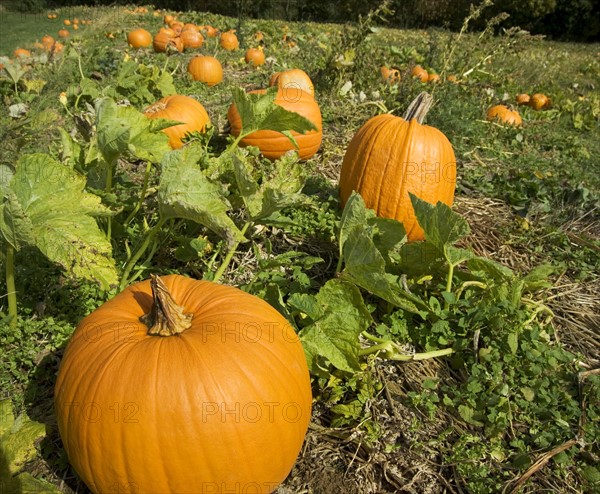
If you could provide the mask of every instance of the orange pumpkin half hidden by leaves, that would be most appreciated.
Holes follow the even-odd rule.
[[[59,433],[71,464],[93,493],[108,493],[117,485],[134,486],[137,492],[184,493],[206,492],[207,487],[226,485],[251,486],[252,491],[270,493],[282,482],[292,469],[305,438],[311,414],[311,385],[305,354],[299,338],[286,319],[264,300],[233,287],[175,275],[143,281],[130,286],[83,319],[72,336],[64,353],[57,376],[54,401]]]
[[[265,158],[275,160],[281,157],[287,152],[293,150],[298,151],[299,159],[304,160],[311,158],[320,148],[322,140],[322,118],[320,108],[313,96],[301,90],[293,88],[287,89],[278,88],[274,103],[289,111],[298,113],[313,123],[317,130],[312,130],[302,134],[294,131],[290,131],[299,146],[297,150],[288,137],[279,132],[271,130],[262,130],[254,132],[242,138],[240,142],[241,146],[257,146]],[[233,102],[228,111],[227,116],[231,129],[231,134],[237,137],[241,133],[242,124],[240,116]],[[266,90],[261,89],[248,92],[252,94],[264,94]]]
[[[445,135],[437,129],[422,123],[433,98],[423,91],[410,105],[403,118],[388,114],[382,114],[371,118],[361,127],[351,140],[344,157],[339,180],[339,191],[342,204],[346,203],[353,191],[361,195],[367,207],[374,210],[377,216],[395,219],[403,223],[409,241],[424,240],[424,232],[417,222],[410,198],[409,192],[432,204],[439,202],[452,206],[456,184],[456,158],[451,144]]]
[[[274,73],[271,76],[269,82],[269,86],[276,86],[287,89],[291,88],[295,89],[299,89],[308,93],[314,97],[315,92],[314,85],[308,74],[304,70],[296,68]]]
[[[174,95],[163,98],[144,110],[144,114],[149,118],[158,118],[181,122],[181,124],[172,126],[162,130],[169,138],[169,144],[173,149],[177,149],[183,146],[183,139],[188,133],[195,132],[204,132],[210,123],[210,119],[204,107],[196,99],[183,95]]]

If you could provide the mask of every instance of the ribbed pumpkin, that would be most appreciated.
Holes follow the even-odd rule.
[[[503,124],[514,126],[522,126],[522,119],[518,111],[514,110],[510,107],[503,104],[498,104],[500,105],[495,105],[488,109],[486,116],[487,121],[494,121]]]
[[[180,37],[182,41],[185,50],[196,49],[201,48],[204,42],[204,38],[197,30],[193,30],[187,29],[188,30],[183,30]]]
[[[254,66],[260,66],[265,64],[265,56],[264,51],[260,48],[248,48],[245,53],[245,62]]]
[[[306,72],[301,69],[291,69],[275,73],[270,77],[269,84],[271,86],[278,86],[279,88],[294,89],[299,89],[310,94],[310,95],[314,96],[314,86],[312,81]]]
[[[170,50],[181,52],[183,51],[183,43],[180,37],[170,34],[174,32],[169,29],[161,29],[155,36],[153,40],[153,47],[156,52],[166,52]]]
[[[421,124],[431,103],[431,96],[422,92],[409,107],[403,118],[387,114],[381,114],[370,119],[360,128],[351,141],[344,157],[340,174],[339,191],[341,200],[344,205],[354,190],[358,192],[364,200],[367,207],[375,210],[377,216],[395,219],[403,223],[409,241],[424,240],[424,232],[417,222],[409,196],[409,192],[428,202],[434,204],[440,201],[450,206],[453,202],[456,182],[456,161],[452,146],[444,134],[436,128]]]
[[[222,486],[243,486],[245,492],[272,492],[289,473],[301,448],[311,415],[311,387],[304,351],[296,334],[285,319],[265,301],[236,288],[174,274],[133,284],[85,318],[73,334],[62,359],[55,387],[55,408],[59,432],[70,462],[79,475],[94,493],[109,493],[117,486],[141,493],[184,493],[219,492]]]
[[[145,48],[151,46],[153,41],[153,38],[150,32],[142,28],[140,28],[129,32],[127,36],[128,43],[134,48]]]
[[[228,51],[233,51],[239,49],[239,42],[234,30],[229,30],[229,31],[222,33],[220,37],[220,46],[224,49]]]
[[[173,95],[163,98],[146,109],[143,113],[149,118],[159,118],[182,122],[181,124],[166,128],[162,131],[169,137],[169,144],[174,149],[180,148],[183,144],[182,140],[189,132],[203,132],[210,121],[209,117],[204,107],[196,100],[188,96],[180,95]]]
[[[295,148],[288,138],[279,132],[268,130],[257,131],[247,136],[240,141],[241,146],[257,146],[265,158],[272,160],[278,159],[290,150],[296,150],[301,160],[309,159],[318,151],[322,140],[322,120],[320,108],[313,96],[299,89],[279,89],[274,102],[289,111],[297,112],[312,122],[319,129],[302,134],[291,131],[300,149]],[[227,117],[230,124],[232,136],[240,136],[242,122],[236,107],[233,103],[228,110]],[[259,94],[265,94],[265,89],[249,91],[250,93]]]
[[[187,70],[191,75],[194,80],[206,83],[209,86],[213,86],[221,82],[223,78],[223,72],[221,63],[215,57],[209,56],[196,56],[190,60]]]

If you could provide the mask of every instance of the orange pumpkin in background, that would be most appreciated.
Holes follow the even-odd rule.
[[[189,132],[204,132],[210,123],[210,119],[203,105],[193,98],[183,95],[174,95],[163,98],[144,110],[144,114],[149,118],[159,118],[182,122],[181,124],[163,129],[163,131],[169,138],[169,144],[173,149],[177,149],[183,146],[183,139]]]
[[[404,117],[398,117],[387,113],[370,118],[355,134],[348,147],[343,160],[339,182],[339,191],[342,204],[346,203],[354,190],[361,195],[367,207],[374,210],[377,216],[395,219],[403,223],[409,241],[424,240],[424,233],[417,221],[409,192],[434,205],[439,201],[452,206],[456,184],[456,159],[451,143],[439,129],[421,124],[431,103],[431,96],[423,92],[410,105]]]
[[[319,150],[322,140],[322,120],[320,108],[312,95],[299,89],[279,89],[274,102],[287,110],[298,113],[312,122],[318,128],[303,134],[291,131],[300,149],[296,149],[287,137],[279,132],[270,130],[257,131],[243,138],[239,143],[243,146],[257,146],[265,158],[275,161],[289,151],[296,150],[301,160],[310,159]],[[239,113],[233,102],[228,111],[227,117],[230,124],[232,135],[239,136],[242,124]],[[264,88],[248,92],[255,94],[265,94]]]

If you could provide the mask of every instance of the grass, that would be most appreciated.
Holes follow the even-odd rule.
[[[336,234],[340,216],[336,184],[345,150],[354,133],[370,117],[387,109],[400,116],[410,100],[424,88],[432,92],[436,101],[426,121],[446,133],[456,150],[459,172],[455,209],[470,223],[472,232],[461,244],[522,274],[545,262],[558,267],[542,297],[556,316],[543,337],[527,332],[520,344],[530,355],[525,366],[519,356],[502,355],[500,342],[492,340],[487,350],[497,359],[477,361],[470,376],[451,359],[396,364],[370,357],[352,377],[338,371],[315,381],[314,419],[302,455],[280,492],[388,492],[411,488],[419,492],[499,492],[499,485],[520,479],[537,458],[574,437],[582,408],[576,399],[578,371],[565,352],[573,352],[589,371],[598,368],[600,261],[600,128],[600,99],[595,91],[600,83],[599,45],[556,43],[515,32],[496,37],[488,33],[459,35],[441,30],[367,30],[358,36],[350,27],[247,19],[238,27],[238,19],[198,13],[184,14],[186,20],[226,28],[237,27],[244,43],[251,44],[256,29],[265,33],[268,67],[252,71],[240,60],[241,53],[225,53],[209,41],[201,51],[217,54],[225,66],[225,82],[211,89],[189,80],[184,70],[191,54],[170,56],[128,49],[125,42],[126,30],[142,24],[154,33],[161,24],[161,17],[129,15],[122,9],[74,9],[61,11],[54,22],[42,15],[0,14],[0,55],[10,55],[16,46],[31,47],[38,37],[58,31],[64,18],[91,18],[94,22],[70,38],[65,56],[49,63],[41,61],[16,84],[4,72],[0,77],[0,90],[5,107],[22,102],[33,108],[24,119],[0,114],[0,164],[13,164],[23,152],[49,152],[62,157],[59,126],[81,137],[93,98],[84,94],[77,109],[72,96],[66,109],[58,102],[61,91],[79,93],[85,79],[102,81],[102,86],[116,86],[116,75],[125,57],[168,70],[179,93],[195,95],[206,107],[216,128],[213,147],[223,147],[231,88],[264,86],[273,71],[299,66],[313,77],[324,120],[324,140],[319,154],[304,165],[309,176],[304,191],[312,200],[311,206],[284,211],[294,222],[277,228],[263,227],[250,248],[241,247],[223,278],[278,305],[292,293],[313,294],[334,275],[338,256]],[[69,466],[53,423],[52,385],[64,346],[79,321],[112,295],[93,283],[72,280],[32,248],[17,253],[20,321],[16,329],[0,322],[0,342],[4,350],[0,370],[1,398],[10,397],[16,409],[48,424],[49,432],[25,470],[50,481],[66,493],[87,491]],[[201,278],[221,244],[198,224],[178,223],[160,237],[155,256],[144,272],[179,272]],[[571,445],[538,470],[521,492],[595,492],[599,450],[597,440],[580,448]],[[518,130],[485,121],[486,108],[499,101],[512,102],[520,92],[544,92],[552,98],[552,108],[539,112],[520,107],[525,124]],[[426,86],[409,78],[409,69],[415,62],[445,75],[456,74],[460,83]],[[459,406],[480,401],[484,386],[493,398],[487,431]],[[398,336],[408,332],[400,316],[391,312],[378,326]],[[403,82],[392,87],[380,79],[379,65],[398,66]],[[122,234],[134,246],[143,228],[141,222]],[[521,442],[524,423],[534,431],[535,448]],[[598,431],[598,411],[590,402],[588,426]],[[589,389],[580,380],[578,388],[594,398],[599,392],[591,376]],[[202,241],[204,254],[182,247],[193,239]],[[281,38],[287,31],[297,43],[297,49],[284,48]],[[151,199],[142,210],[152,222],[156,207]],[[529,400],[531,382],[539,382],[539,400]],[[133,99],[135,89],[122,87],[122,99]],[[501,385],[507,378],[519,386],[505,392]],[[45,81],[39,93],[24,81]],[[303,254],[292,262],[284,254],[292,249]],[[373,297],[367,300],[374,314],[381,309]],[[509,445],[500,433],[507,429],[514,435]],[[123,246],[114,255],[126,257]]]

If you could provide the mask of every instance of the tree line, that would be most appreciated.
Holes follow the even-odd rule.
[[[580,41],[600,41],[600,0],[495,0],[492,5],[485,9],[484,14],[472,25],[475,29],[483,27],[486,22],[502,13],[509,15],[497,25],[499,29],[517,26],[534,34],[544,35],[552,39]],[[238,0],[226,2],[219,0],[155,0],[154,7],[179,11],[191,10],[208,12],[237,17],[280,19],[292,21],[345,22],[357,20],[358,16],[365,15],[380,4],[383,0],[332,0],[325,2],[321,0]],[[454,30],[460,29],[473,4],[477,4],[482,0],[390,0],[390,13],[386,18],[387,26],[402,28],[418,28],[439,27]],[[98,6],[132,4],[121,0],[1,0],[0,4],[11,10],[38,11],[49,8],[79,5]]]

